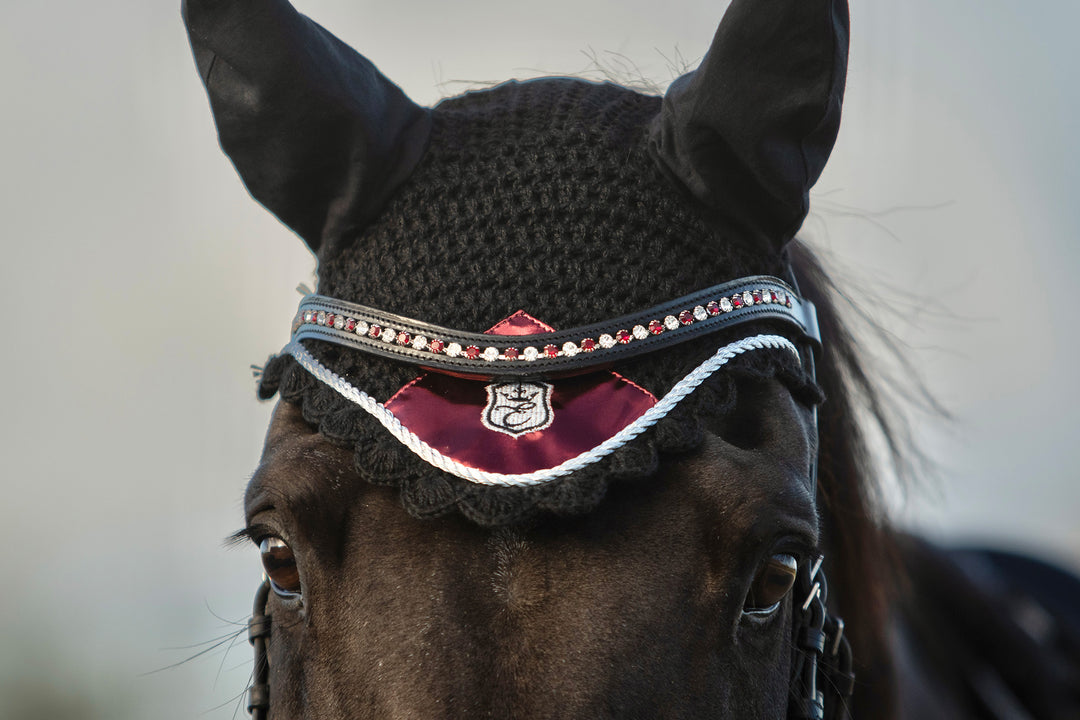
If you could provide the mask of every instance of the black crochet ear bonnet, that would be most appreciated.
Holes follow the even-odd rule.
[[[751,122],[722,107],[740,93],[683,103],[722,118],[703,131],[676,102],[725,68],[738,71],[738,47],[721,45],[726,19],[709,54],[722,66],[712,70],[708,56],[699,71],[680,79],[663,99],[620,87],[565,78],[513,82],[443,101],[430,110],[414,107],[365,60],[282,2],[250,32],[253,45],[266,36],[290,37],[310,55],[341,66],[339,78],[294,62],[253,61],[241,42],[222,43],[222,17],[190,0],[184,11],[224,145],[254,196],[297,231],[319,256],[319,294],[469,332],[482,332],[519,310],[561,330],[635,312],[722,282],[751,275],[790,276],[784,248],[806,213],[806,195],[835,139],[843,61],[822,69],[822,86],[808,99],[804,90],[761,104]],[[411,453],[366,412],[315,378],[287,354],[270,358],[259,380],[259,397],[282,396],[328,439],[354,449],[356,470],[369,482],[397,487],[407,511],[422,518],[457,511],[485,526],[512,523],[543,511],[566,515],[586,512],[601,501],[609,482],[645,478],[655,473],[661,454],[691,451],[701,443],[704,421],[732,409],[739,377],[778,377],[804,405],[821,402],[820,391],[790,352],[764,350],[742,355],[698,388],[653,428],[599,462],[566,477],[526,488],[480,486],[438,470]],[[612,369],[658,397],[732,339],[779,329],[766,319],[697,338],[666,352],[646,354],[617,363]],[[418,366],[310,339],[304,346],[323,365],[382,403],[421,373]],[[817,108],[791,153],[785,136],[766,132],[802,101]],[[298,117],[284,120],[241,92],[264,81],[262,102],[297,102],[297,83],[307,83]],[[730,148],[715,140],[742,124],[766,135],[756,148]],[[824,39],[800,29],[805,53],[817,52]],[[713,157],[702,159],[697,132],[710,134]],[[765,149],[792,154],[774,169]],[[362,108],[356,98],[365,94],[373,100]]]

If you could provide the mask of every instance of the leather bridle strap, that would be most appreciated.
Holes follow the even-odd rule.
[[[801,566],[795,583],[798,591],[793,602],[793,647],[792,690],[788,713],[789,720],[842,720],[848,717],[848,702],[854,690],[854,678],[851,649],[844,632],[844,622],[826,612],[827,584],[821,565],[824,558],[819,557]]]
[[[483,377],[554,377],[576,374],[669,347],[752,320],[774,320],[793,327],[799,336],[821,343],[813,304],[802,298],[785,281],[769,276],[752,276],[699,291],[660,305],[595,324],[545,333],[507,336],[456,330],[320,295],[307,295],[302,300],[293,323],[292,341],[317,339],[447,373]]]
[[[844,620],[829,614],[826,608],[828,589],[823,566],[824,557],[806,559],[800,567],[797,577],[792,623],[793,641],[792,687],[788,713],[789,720],[843,720],[848,717],[848,704],[854,690],[854,679],[852,652],[844,631]],[[820,335],[805,341],[803,349],[803,364],[805,372],[816,382],[815,350],[820,348]],[[816,449],[810,467],[810,487],[816,502],[819,455]],[[811,408],[814,437],[820,442],[818,409],[816,405]],[[798,285],[792,265],[788,265],[787,273],[791,286],[798,292]]]
[[[267,645],[271,632],[271,619],[266,610],[271,589],[270,580],[264,580],[256,593],[253,609],[253,614],[248,623],[248,639],[254,650],[254,666],[251,685],[248,691],[247,709],[253,720],[266,720],[269,712],[270,698],[268,679],[269,667],[267,652]]]

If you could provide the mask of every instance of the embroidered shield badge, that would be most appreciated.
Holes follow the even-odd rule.
[[[531,432],[542,430],[550,426],[554,417],[551,402],[552,385],[542,382],[515,381],[517,382],[491,384],[486,386],[488,401],[482,416],[483,425],[489,429],[516,437]]]

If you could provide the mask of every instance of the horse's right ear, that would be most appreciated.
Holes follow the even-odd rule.
[[[252,196],[298,234],[320,258],[330,257],[377,213],[392,191],[407,178],[424,153],[430,129],[430,111],[413,103],[371,63],[321,27],[299,13],[285,0],[183,0],[182,12],[200,75],[207,89],[221,144]]]

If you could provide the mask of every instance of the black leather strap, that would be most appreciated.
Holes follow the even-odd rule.
[[[854,690],[855,679],[850,646],[844,634],[844,624],[841,619],[830,614],[827,609],[828,586],[822,566],[823,557],[813,561],[807,560],[800,567],[796,582],[797,593],[793,600],[793,668],[791,694],[789,698],[788,720],[848,720],[848,705]]]
[[[270,698],[268,675],[269,671],[267,652],[267,645],[271,632],[271,619],[267,611],[270,588],[270,580],[264,580],[256,593],[252,616],[249,621],[248,628],[249,641],[254,650],[254,665],[251,684],[248,689],[247,709],[253,720],[265,720],[269,712]]]
[[[745,322],[766,319],[781,321],[791,326],[802,337],[820,343],[815,309],[786,283],[772,276],[753,276],[718,285],[643,311],[586,326],[535,335],[504,336],[455,330],[323,296],[309,294],[301,302],[293,327],[293,340],[318,339],[445,372],[490,377],[556,376],[574,374],[674,345]]]

